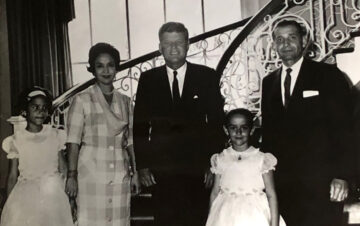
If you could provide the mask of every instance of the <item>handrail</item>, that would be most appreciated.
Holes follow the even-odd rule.
[[[217,74],[222,74],[229,60],[236,50],[246,38],[263,20],[266,15],[277,12],[278,11],[285,5],[285,1],[283,0],[271,0],[268,4],[263,7],[258,13],[249,20],[242,30],[232,42],[228,47],[222,56],[215,70],[219,73]]]
[[[204,33],[193,37],[189,39],[190,44],[196,43],[201,40],[204,40],[210,37],[244,26],[249,20],[250,22],[251,17],[242,20],[222,27]],[[95,77],[89,80],[80,84],[78,84],[72,87],[59,96],[54,99],[53,103],[53,109],[55,109],[61,105],[67,100],[91,85],[95,83]],[[120,65],[119,71],[122,71],[132,67],[138,64],[154,58],[161,55],[159,51],[157,50],[141,56],[130,60]]]

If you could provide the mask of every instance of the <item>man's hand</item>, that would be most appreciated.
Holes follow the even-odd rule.
[[[347,198],[348,194],[348,184],[345,180],[337,179],[336,178],[332,180],[330,187],[330,200],[333,202],[339,202],[343,201]]]
[[[138,171],[139,175],[139,177],[140,183],[144,186],[148,187],[156,184],[156,182],[153,175],[150,171],[149,169],[142,169]]]
[[[214,180],[214,174],[211,174],[213,173],[209,170],[211,169],[209,169],[205,172],[204,179],[205,188],[211,188],[213,184]]]

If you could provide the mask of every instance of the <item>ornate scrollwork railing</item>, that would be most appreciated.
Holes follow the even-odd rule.
[[[355,0],[331,0],[327,1],[317,0],[274,0],[267,5],[255,16],[245,26],[240,34],[234,40],[230,47],[224,54],[218,66],[217,70],[223,74],[221,82],[222,86],[221,92],[225,98],[225,110],[241,107],[247,108],[259,114],[260,108],[261,82],[263,77],[270,72],[281,66],[281,61],[275,52],[271,47],[271,34],[275,24],[282,19],[290,17],[302,23],[306,28],[308,32],[309,45],[307,47],[307,51],[306,56],[317,61],[323,61],[334,64],[337,61],[333,53],[340,48],[348,48],[354,45],[351,34],[359,30],[360,10],[359,1]]]
[[[275,23],[282,19],[290,17],[302,22],[308,31],[309,43],[306,56],[315,60],[330,63],[337,63],[334,54],[339,48],[348,48],[354,46],[351,34],[359,30],[360,8],[358,0],[331,0],[327,1],[317,0],[272,0],[253,17],[203,34],[190,39],[189,61],[204,64],[215,68],[221,76],[221,91],[225,99],[224,111],[235,108],[244,107],[258,113],[260,109],[261,83],[263,77],[270,72],[281,66],[281,61],[271,46],[271,34]],[[123,63],[114,85],[122,92],[134,99],[140,74],[145,71],[165,63],[158,50],[140,57]],[[55,111],[52,124],[61,124],[72,96],[94,83],[92,79],[83,84],[73,87],[54,101]]]
[[[188,60],[192,62],[204,64],[215,68],[222,54],[231,42],[233,38],[237,36],[240,32],[243,26],[248,22],[250,18],[248,18],[241,21],[213,30],[194,37],[190,38],[190,46],[188,54]],[[138,82],[141,73],[145,71],[164,64],[164,60],[158,50],[128,61],[120,65],[120,70],[114,83],[115,87],[125,94],[132,98],[134,101]],[[95,83],[94,78],[81,84],[74,86],[58,97],[57,97],[53,103],[54,113],[52,119],[52,124],[55,126],[63,126],[66,116],[68,108],[73,96]]]

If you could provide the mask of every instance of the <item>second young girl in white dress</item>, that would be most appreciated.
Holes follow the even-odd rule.
[[[237,109],[229,112],[225,119],[225,132],[230,138],[231,146],[219,154],[216,154],[211,157],[212,172],[215,173],[215,180],[211,194],[210,201],[211,207],[206,226],[281,226],[285,225],[284,221],[279,217],[276,194],[273,177],[273,171],[277,162],[276,158],[270,153],[264,153],[249,145],[250,135],[253,125],[253,117],[251,112],[245,109]]]

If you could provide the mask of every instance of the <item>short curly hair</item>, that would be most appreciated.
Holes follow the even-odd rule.
[[[88,67],[87,68],[88,71],[93,74],[95,73],[95,61],[97,57],[101,54],[107,53],[108,54],[113,58],[115,65],[116,71],[119,71],[120,69],[120,54],[118,50],[113,46],[107,43],[98,43],[96,44],[90,48],[88,62],[90,66]]]

